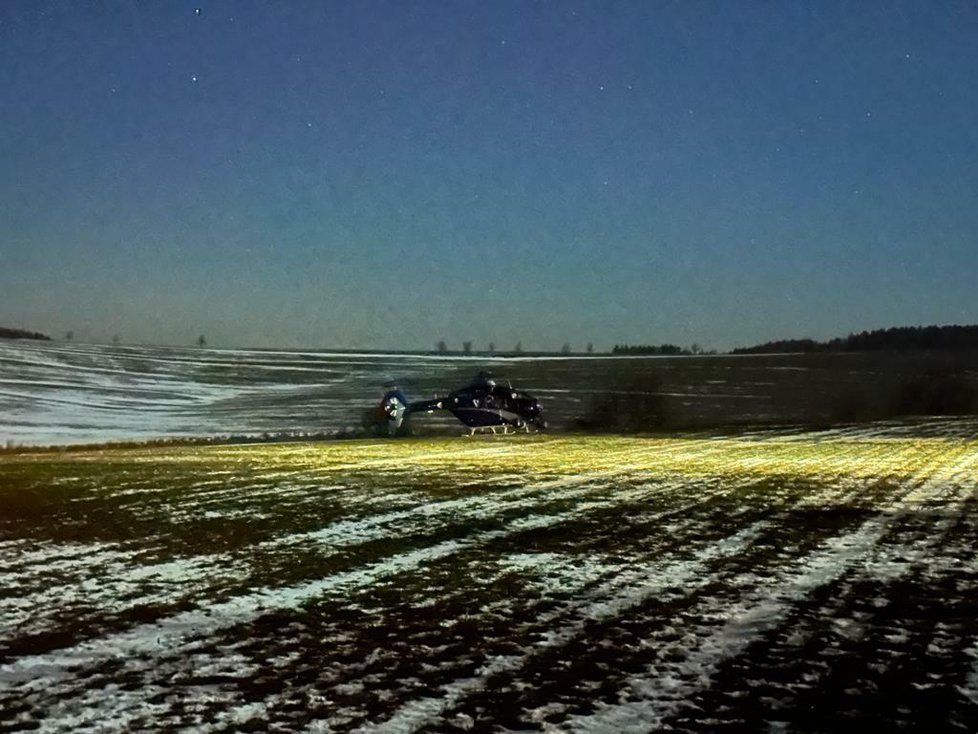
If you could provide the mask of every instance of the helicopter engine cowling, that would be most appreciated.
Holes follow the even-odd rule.
[[[549,423],[544,419],[542,411],[542,406],[540,401],[534,398],[528,398],[525,410],[525,415],[528,421],[541,429],[546,429]]]

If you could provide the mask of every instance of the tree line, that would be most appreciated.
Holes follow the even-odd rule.
[[[51,338],[44,334],[37,332],[31,332],[26,330],[0,327],[0,338],[13,339],[25,339],[50,340]]]
[[[789,339],[772,341],[753,346],[733,349],[732,354],[750,354],[816,352],[837,352],[894,350],[959,349],[978,349],[978,325],[946,325],[948,326],[897,327],[852,333],[845,337],[822,342],[811,339]]]
[[[716,350],[703,350],[698,344],[694,344],[689,347],[684,347],[677,345],[667,343],[659,345],[615,345],[612,350],[612,354],[617,355],[657,355],[676,356],[685,355],[716,354]]]
[[[497,350],[495,342],[489,342],[486,350],[478,353],[499,354],[522,354],[524,350],[521,341],[516,343],[512,349],[508,350]],[[458,353],[458,350],[453,350],[445,340],[439,340],[435,346],[435,350],[440,353]],[[463,354],[473,354],[473,341],[463,341],[461,352]],[[569,355],[575,353],[572,348],[570,342],[565,342],[560,349],[560,353]],[[587,342],[585,349],[587,354],[594,354],[594,346],[592,342]]]

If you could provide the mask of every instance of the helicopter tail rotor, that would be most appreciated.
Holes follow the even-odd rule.
[[[384,394],[376,410],[376,425],[380,434],[386,436],[393,436],[406,435],[409,427],[408,420],[410,405],[404,393],[397,386],[391,386]]]

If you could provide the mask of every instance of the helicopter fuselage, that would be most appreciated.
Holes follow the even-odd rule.
[[[448,411],[473,432],[482,429],[494,430],[500,427],[507,433],[510,429],[529,431],[531,426],[542,428],[547,425],[542,418],[542,408],[539,401],[529,394],[481,377],[474,382],[443,397],[420,401],[408,402],[403,393],[396,387],[385,394],[380,406],[381,413],[386,418],[388,435],[395,435],[401,432],[406,419],[413,413],[432,413],[439,410]]]

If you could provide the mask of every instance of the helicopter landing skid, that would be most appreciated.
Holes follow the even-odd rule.
[[[517,434],[521,432],[528,434],[531,433],[530,425],[525,423],[520,426],[513,426],[509,424],[471,427],[469,429],[469,434],[462,434],[467,437],[472,437],[477,434],[487,434],[491,432],[492,435],[500,435]]]

